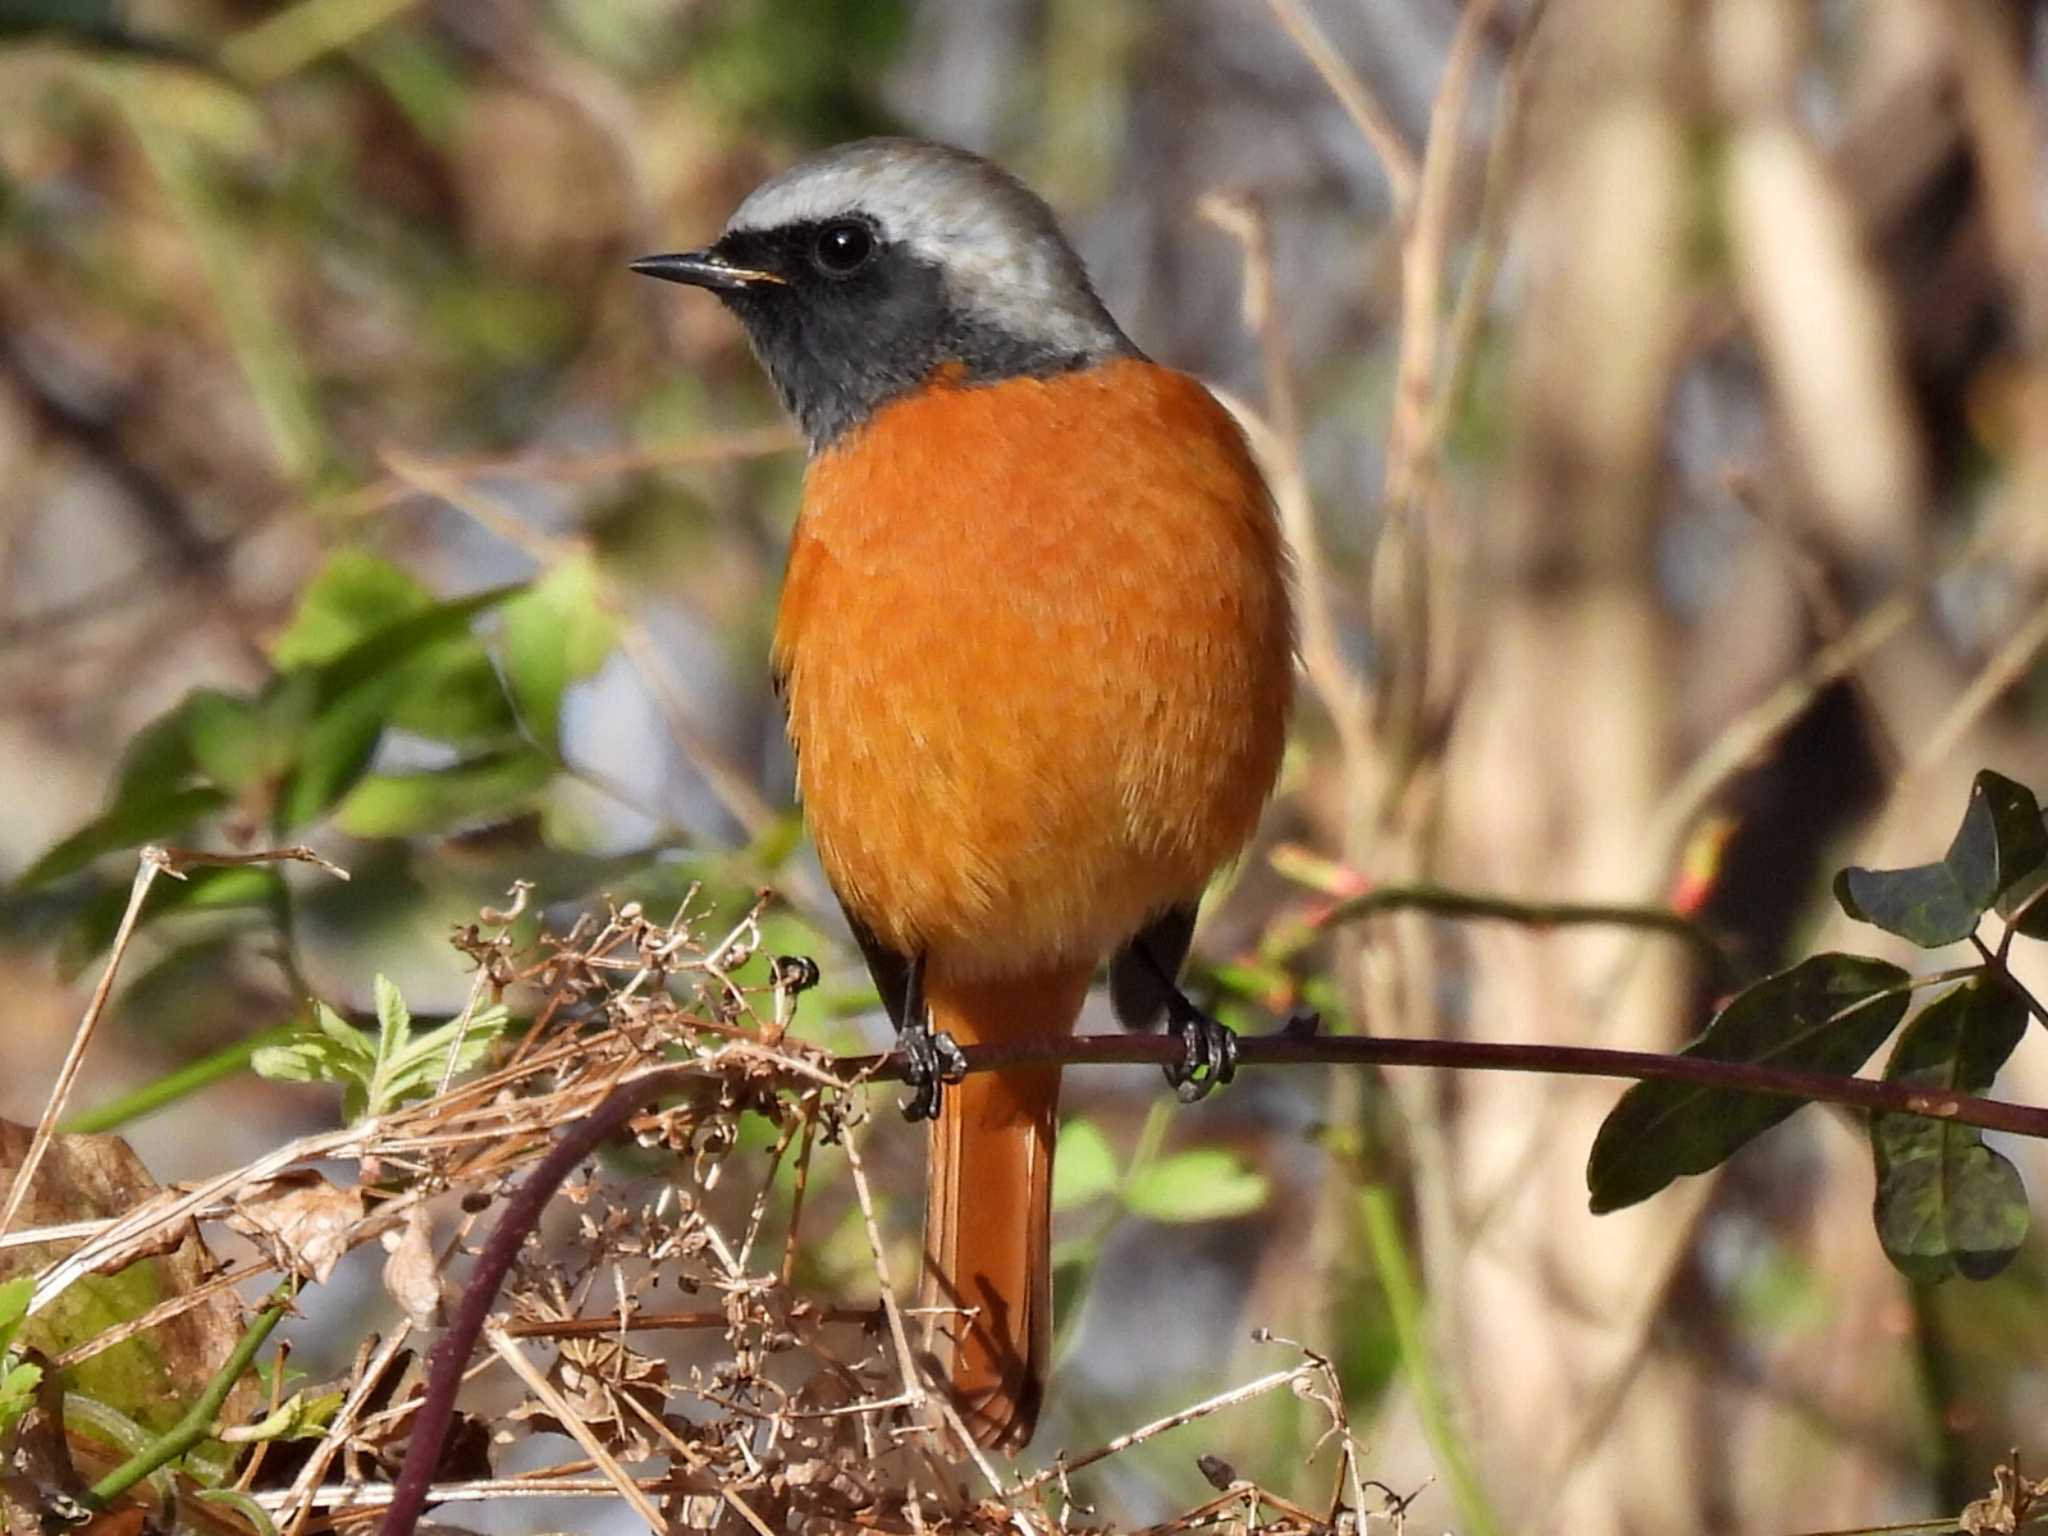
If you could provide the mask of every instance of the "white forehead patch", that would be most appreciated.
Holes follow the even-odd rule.
[[[942,271],[950,298],[961,309],[1014,335],[1079,353],[1122,351],[1130,346],[1093,291],[1079,257],[1066,242],[1049,207],[1022,183],[988,161],[955,149],[909,138],[875,138],[844,145],[798,164],[757,188],[732,215],[727,231],[756,231],[862,213],[878,224],[883,240],[906,247]]]

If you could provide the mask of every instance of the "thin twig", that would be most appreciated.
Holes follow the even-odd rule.
[[[160,851],[170,860],[167,872],[179,877],[189,869],[204,867],[240,867],[266,863],[295,862],[310,864],[344,882],[350,881],[350,872],[305,844],[236,853],[195,849],[179,846],[163,846]]]
[[[1408,506],[1431,471],[1444,418],[1434,407],[1439,394],[1436,381],[1442,286],[1450,232],[1453,193],[1464,146],[1463,121],[1480,50],[1496,7],[1496,0],[1469,0],[1460,16],[1431,113],[1417,195],[1401,252],[1401,313],[1393,409],[1388,431],[1386,504],[1395,510]]]
[[[1337,732],[1343,757],[1350,769],[1363,765],[1371,746],[1366,680],[1347,655],[1338,629],[1313,498],[1301,454],[1299,411],[1283,321],[1276,298],[1267,226],[1260,208],[1249,197],[1212,193],[1201,199],[1201,215],[1240,243],[1244,259],[1243,308],[1246,324],[1260,343],[1267,407],[1264,417],[1232,401],[1265,471],[1293,561],[1303,672]]]
[[[366,1402],[376,1392],[393,1360],[414,1331],[410,1319],[403,1320],[372,1352],[357,1372],[347,1394],[317,1446],[275,1508],[279,1516],[292,1515],[285,1528],[289,1536],[297,1536],[316,1508],[316,1495],[331,1463],[354,1430]]]
[[[584,1420],[501,1329],[486,1326],[483,1338],[563,1427],[656,1536],[664,1536],[667,1524],[646,1496]]]
[[[144,902],[159,874],[177,875],[169,856],[162,848],[147,845],[138,853],[138,869],[106,963],[74,1035],[23,1160],[15,1172],[4,1208],[0,1208],[0,1234],[4,1234],[12,1225],[26,1199],[76,1082],[89,1044],[106,1009],[116,975],[135,932]]]
[[[1060,1458],[1051,1466],[1023,1478],[1008,1491],[1012,1498],[1110,1457],[1185,1424],[1313,1377],[1318,1369],[1310,1363],[1270,1373],[1117,1436],[1078,1458]]]
[[[1713,934],[1696,919],[1663,906],[1613,903],[1525,900],[1428,884],[1382,887],[1339,903],[1316,917],[1315,927],[1325,928],[1397,911],[1419,911],[1439,916],[1496,920],[1539,928],[1594,925],[1637,928],[1667,934],[1686,943],[1714,970],[1725,974],[1733,968],[1733,959]]]
[[[1278,22],[1319,74],[1378,157],[1388,179],[1397,213],[1405,214],[1415,198],[1420,173],[1414,151],[1408,145],[1392,115],[1351,67],[1299,0],[1267,0]]]

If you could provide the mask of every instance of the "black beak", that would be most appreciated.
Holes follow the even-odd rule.
[[[785,285],[785,279],[772,272],[732,265],[712,249],[651,256],[631,262],[630,269],[642,275],[713,290],[734,291],[765,285]]]

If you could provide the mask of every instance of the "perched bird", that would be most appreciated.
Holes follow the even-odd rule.
[[[711,290],[733,311],[809,444],[809,461],[772,650],[810,832],[914,1067],[912,1116],[933,1114],[922,1302],[949,1309],[930,1344],[979,1443],[1015,1449],[1031,1437],[1044,1391],[1051,1336],[1050,1197],[1060,1071],[1044,1066],[959,1077],[957,1046],[1068,1035],[1105,959],[1115,1013],[1128,1028],[1171,1022],[1188,1046],[1175,1080],[1187,1099],[1230,1074],[1235,1043],[1177,989],[1201,894],[1215,871],[1245,848],[1278,772],[1291,701],[1293,637],[1285,555],[1270,496],[1236,423],[1199,382],[1147,359],[1111,319],[1044,201],[990,162],[934,143],[889,138],[850,143],[800,164],[753,191],[710,247],[634,262],[634,271]]]

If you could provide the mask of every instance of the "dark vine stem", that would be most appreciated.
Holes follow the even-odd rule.
[[[634,1112],[691,1070],[687,1067],[652,1075],[615,1090],[582,1120],[572,1123],[505,1203],[497,1223],[483,1247],[448,1326],[430,1356],[424,1392],[382,1527],[383,1536],[411,1536],[429,1498],[433,1478],[442,1456],[464,1372],[504,1280],[552,1196],[575,1168],[625,1125]]]
[[[1240,1040],[1240,1067],[1334,1065],[1500,1071],[1690,1083],[1700,1088],[1838,1104],[1867,1111],[1901,1113],[2048,1140],[2048,1109],[1938,1089],[1705,1058],[1586,1047],[1383,1037],[1333,1037],[1289,1030]],[[630,1120],[634,1112],[702,1068],[693,1064],[643,1078],[615,1091],[584,1119],[571,1124],[510,1198],[480,1254],[447,1330],[432,1353],[424,1393],[381,1536],[411,1536],[431,1493],[462,1377],[504,1279],[554,1193],[576,1167]],[[1164,1036],[1074,1036],[1016,1045],[968,1047],[964,1053],[969,1073],[1023,1065],[1169,1064],[1181,1059],[1181,1042]],[[848,1083],[901,1078],[904,1060],[893,1053],[839,1059],[831,1068]]]

